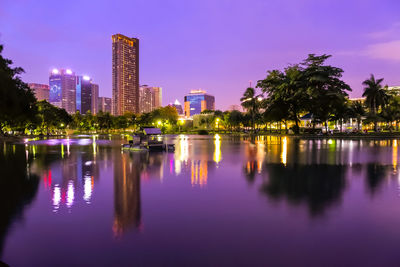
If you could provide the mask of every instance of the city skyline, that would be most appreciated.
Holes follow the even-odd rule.
[[[400,85],[399,67],[400,41],[398,37],[400,24],[396,17],[400,4],[395,1],[323,1],[306,0],[303,4],[296,1],[273,1],[267,4],[263,1],[239,2],[223,2],[203,1],[199,3],[188,3],[179,1],[143,3],[129,1],[114,8],[119,12],[108,13],[113,6],[110,2],[102,2],[94,6],[89,3],[78,3],[83,7],[76,11],[72,3],[55,3],[28,1],[21,3],[5,0],[0,8],[0,43],[5,45],[4,55],[13,59],[15,65],[23,67],[27,73],[22,76],[26,83],[45,83],[48,71],[57,66],[65,66],[96,78],[100,87],[100,95],[111,97],[111,71],[110,36],[118,32],[141,39],[141,84],[153,84],[163,87],[168,94],[164,99],[164,105],[177,99],[183,102],[183,95],[192,88],[204,88],[218,99],[216,109],[226,109],[233,104],[238,104],[238,100],[249,83],[265,78],[266,71],[275,68],[281,69],[289,63],[298,62],[306,57],[308,53],[326,53],[334,55],[328,63],[345,69],[344,79],[353,89],[350,97],[359,97],[362,93],[362,81],[372,73],[385,79],[384,83],[393,86]],[[87,25],[81,25],[73,19],[80,16],[82,11],[92,9]],[[127,15],[133,9],[138,10],[136,18],[128,19]],[[150,15],[157,17],[156,21],[145,19]],[[52,12],[57,7],[57,14]]]

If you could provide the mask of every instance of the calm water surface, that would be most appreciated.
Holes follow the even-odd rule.
[[[400,172],[398,164],[398,142],[394,140],[303,140],[280,137],[260,137],[254,142],[238,138],[206,136],[185,136],[169,137],[169,142],[176,144],[176,152],[169,153],[121,152],[122,138],[84,136],[79,138],[28,141],[24,144],[0,143],[0,259],[12,266],[69,266],[73,265],[120,266],[180,266],[184,265],[219,266],[255,265],[260,266],[291,265],[304,266],[400,266]]]

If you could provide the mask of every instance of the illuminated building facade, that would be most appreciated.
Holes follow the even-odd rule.
[[[147,85],[141,85],[139,89],[139,109],[140,113],[145,113],[150,112],[157,108],[161,107],[162,99],[162,88],[160,87],[151,87]]]
[[[154,96],[154,105],[155,109],[160,108],[158,107],[162,107],[162,88],[160,87],[151,87],[153,88]]]
[[[93,83],[91,78],[87,76],[77,76],[76,93],[76,109],[82,114],[86,114],[89,110],[92,114],[96,114],[98,109],[98,98],[99,86]]]
[[[49,101],[49,95],[50,91],[49,89],[49,85],[45,84],[29,83],[28,85],[33,92],[34,92],[35,96],[38,101],[44,100]]]
[[[147,113],[152,111],[153,109],[154,111],[154,105],[155,97],[154,92],[152,88],[146,85],[142,85],[139,89],[139,109],[140,113]]]
[[[135,38],[130,38],[120,34],[116,34],[112,36],[112,111],[113,115],[122,115],[127,112],[130,112],[139,113],[139,39]]]
[[[98,100],[98,111],[106,112],[111,113],[112,111],[112,107],[111,109],[112,103],[112,99],[107,97],[99,97]]]
[[[49,94],[49,102],[54,105],[65,109],[69,114],[75,113],[76,109],[76,75],[69,69],[55,69],[50,73],[49,82],[50,91]]]
[[[169,104],[174,107],[175,107],[178,113],[178,115],[182,115],[184,114],[182,106],[180,102],[176,99],[174,103],[175,104]]]
[[[91,90],[91,113],[93,114],[97,114],[98,112],[98,108],[99,90],[99,85],[97,84],[92,83]]]
[[[206,93],[206,91],[200,90],[191,90],[190,94],[184,97],[185,102],[184,103],[184,108],[185,116],[188,117],[198,114],[205,110],[214,110],[215,108],[215,97]]]

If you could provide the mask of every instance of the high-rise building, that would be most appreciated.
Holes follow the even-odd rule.
[[[173,104],[169,104],[174,107],[175,107],[178,113],[178,115],[182,115],[184,114],[182,106],[180,102],[176,99],[174,103]]]
[[[85,114],[89,111],[92,111],[92,80],[90,77],[86,76],[77,76],[76,91],[76,110],[78,110],[81,114]]]
[[[76,93],[76,109],[82,114],[86,114],[89,110],[92,114],[96,114],[98,110],[98,103],[99,85],[92,83],[92,79],[88,76],[77,76]]]
[[[139,109],[140,113],[150,112],[156,109],[161,107],[162,99],[162,88],[160,87],[153,87],[146,85],[141,85],[139,89]]]
[[[112,99],[107,97],[99,97],[98,100],[98,113],[99,111],[111,113],[112,109],[111,107],[112,105]]]
[[[75,113],[76,109],[76,75],[69,69],[53,69],[50,74],[49,81],[50,92],[49,93],[49,102],[54,105],[65,109],[69,113]]]
[[[116,34],[112,36],[112,107],[114,115],[122,115],[126,112],[130,112],[139,113],[139,39],[135,38],[130,38],[120,34]]]
[[[154,108],[155,97],[154,93],[153,88],[146,85],[142,85],[139,89],[139,112],[142,113],[146,113],[151,112]]]
[[[162,88],[160,87],[151,87],[153,88],[154,96],[154,107],[155,109],[158,108],[162,107]]]
[[[198,114],[205,110],[214,110],[215,108],[215,97],[206,93],[206,91],[202,90],[192,90],[189,94],[184,97],[185,102],[184,103],[184,108],[185,116],[189,117]]]
[[[34,93],[37,100],[39,101],[44,100],[49,101],[49,95],[50,91],[49,89],[49,85],[45,84],[29,83],[28,85]]]
[[[98,112],[98,108],[99,90],[99,85],[93,83],[92,86],[91,90],[92,88],[91,97],[92,97],[91,102],[91,113],[93,114],[97,114]]]

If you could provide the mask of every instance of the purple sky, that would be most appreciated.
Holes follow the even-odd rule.
[[[119,33],[140,39],[140,83],[163,87],[163,105],[178,99],[183,103],[183,95],[191,89],[201,88],[216,96],[216,108],[225,109],[232,104],[239,104],[239,99],[251,80],[254,82],[265,77],[266,71],[301,61],[310,53],[328,53],[333,55],[330,63],[345,69],[344,79],[354,88],[350,96],[360,96],[362,92],[361,82],[372,73],[379,77],[384,77],[387,85],[400,85],[400,0],[211,0],[187,1],[151,0],[135,1],[131,0],[91,1],[0,0],[0,43],[5,45],[4,55],[14,61],[15,65],[23,67],[27,73],[22,76],[26,82],[48,83],[48,72],[54,67],[68,67],[80,74],[89,74],[100,87],[100,95],[111,96],[111,34]]]

